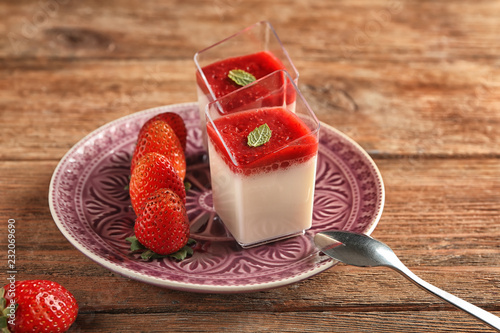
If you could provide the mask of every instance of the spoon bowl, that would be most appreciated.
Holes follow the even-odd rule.
[[[385,266],[392,267],[398,259],[393,251],[385,244],[366,235],[349,232],[331,231],[317,233],[314,240],[317,247],[330,256],[337,260],[350,265],[362,267],[370,267]]]
[[[424,290],[444,300],[475,317],[494,329],[500,331],[500,318],[478,307],[444,291],[434,286],[423,280],[410,271],[399,259],[390,247],[383,243],[367,235],[344,231],[326,231],[315,234],[314,241],[317,247],[323,252],[329,256],[345,264],[362,267],[372,267],[383,266],[391,268],[397,271],[409,280]]]

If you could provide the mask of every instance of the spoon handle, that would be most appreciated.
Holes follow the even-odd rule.
[[[401,262],[401,266],[396,267],[394,266],[391,267],[400,273],[413,283],[432,294],[444,300],[475,317],[496,330],[500,331],[500,318],[470,303],[436,287],[420,278],[412,272],[405,266]]]

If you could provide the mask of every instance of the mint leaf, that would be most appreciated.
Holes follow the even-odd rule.
[[[245,86],[255,81],[256,80],[255,76],[243,70],[237,69],[233,69],[235,70],[230,70],[227,76],[237,84],[241,86]]]
[[[247,144],[251,147],[257,147],[262,145],[266,143],[270,140],[272,133],[272,132],[267,123],[264,124],[256,128],[250,133],[249,134],[247,138]]]

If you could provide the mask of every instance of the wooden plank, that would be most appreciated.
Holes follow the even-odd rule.
[[[453,306],[419,289],[397,273],[387,269],[378,268],[366,269],[349,267],[341,265],[301,282],[279,288],[266,291],[238,294],[191,293],[152,286],[110,272],[85,258],[78,258],[67,251],[49,251],[43,250],[52,255],[34,256],[38,260],[43,260],[45,265],[32,261],[21,261],[18,279],[49,279],[60,283],[68,288],[75,296],[82,310],[127,312],[136,313],[153,313],[193,311],[243,312],[248,311],[273,312],[308,311],[326,311],[331,310],[343,312],[351,311],[362,312],[380,311],[384,312],[409,311],[454,311]],[[500,311],[498,283],[500,276],[497,269],[460,267],[460,273],[455,267],[447,268],[423,268],[409,266],[417,275],[432,284],[478,306],[490,311]]]
[[[382,230],[381,235],[387,242],[396,237],[409,234],[418,239],[430,237],[443,240],[440,247],[453,249],[455,244],[469,245],[476,249],[482,248],[477,244],[489,244],[490,250],[494,249],[495,242],[488,243],[489,237],[497,237],[500,232],[498,197],[498,191],[500,187],[500,166],[496,159],[427,159],[418,159],[403,158],[399,159],[376,159],[385,183],[386,193],[386,202],[383,216],[377,230]],[[57,160],[39,161],[10,161],[0,162],[0,185],[5,195],[0,203],[0,208],[5,212],[12,211],[20,214],[24,217],[31,217],[37,214],[49,219],[48,201],[48,188],[51,176],[58,162]],[[469,242],[463,235],[474,236],[473,241]]]
[[[204,331],[211,332],[350,332],[354,333],[391,332],[491,332],[491,329],[479,322],[455,311],[441,311],[437,313],[433,311],[410,312],[406,311],[391,313],[374,311],[369,313],[324,311],[325,312],[289,312],[281,313],[229,312],[221,316],[216,312],[207,311],[196,313],[189,312],[173,313],[131,315],[133,323],[123,315],[103,313],[88,313],[80,314],[70,332],[109,332],[133,330],[137,332],[196,332]]]
[[[299,86],[320,120],[337,128],[347,134],[374,156],[498,156],[500,144],[500,85],[496,86],[482,77],[470,78],[467,73],[468,66],[462,63],[446,66],[436,64],[416,65],[412,70],[401,64],[373,68],[370,62],[351,64],[310,62],[301,63],[306,70],[302,71]],[[42,65],[34,61],[9,61],[6,68],[0,70],[0,86],[7,88],[0,90],[0,121],[8,125],[0,133],[3,148],[0,154],[1,159],[44,159],[62,155],[85,135],[108,122],[137,111],[162,105],[196,101],[193,62],[189,60],[172,62],[162,61],[91,61],[77,62],[55,61]],[[500,72],[497,68],[491,72],[499,77]],[[397,76],[402,72],[407,72],[405,77]],[[480,94],[473,92],[482,87]],[[20,116],[26,119],[20,123]]]
[[[402,159],[376,159],[385,183],[386,193],[386,202],[383,216],[375,232],[376,237],[379,229],[383,241],[393,241],[402,235],[412,235],[416,242],[422,243],[424,238],[434,240],[433,250],[445,250],[469,246],[478,251],[484,246],[489,250],[495,250],[495,239],[500,233],[498,194],[500,186],[500,166],[496,159],[422,159],[400,158]],[[50,180],[58,160],[38,161],[12,161],[0,162],[0,185],[4,195],[0,204],[0,209],[4,212],[12,212],[26,218],[41,216],[45,219],[50,219],[48,207],[48,188]],[[408,243],[397,244],[408,247]],[[473,238],[469,240],[466,235]]]
[[[500,6],[494,1],[461,2],[456,6],[450,6],[441,1],[380,0],[374,1],[336,1],[334,5],[328,0],[314,1],[229,1],[225,0],[180,2],[176,1],[144,3],[139,0],[97,2],[93,1],[80,2],[65,0],[49,0],[45,2],[20,1],[12,2],[3,1],[0,5],[0,19],[7,34],[0,42],[0,58],[10,57],[147,58],[177,59],[181,57],[190,58],[197,51],[247,26],[263,19],[271,20],[282,40],[292,55],[298,59],[338,59],[346,61],[365,59],[406,63],[424,58],[438,62],[445,62],[449,59],[495,59],[500,50],[495,33],[500,29],[500,23],[496,19],[500,14]]]

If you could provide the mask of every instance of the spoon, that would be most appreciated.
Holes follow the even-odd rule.
[[[423,280],[410,271],[399,259],[393,251],[385,244],[366,235],[344,231],[326,231],[315,234],[314,241],[319,249],[326,254],[331,257],[346,264],[361,267],[371,267],[384,266],[394,269],[416,285],[462,310],[475,317],[496,330],[500,331],[500,318],[482,309],[438,288]]]

